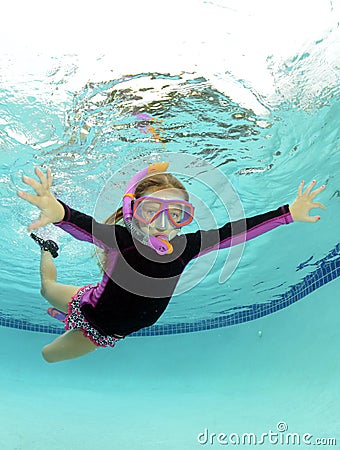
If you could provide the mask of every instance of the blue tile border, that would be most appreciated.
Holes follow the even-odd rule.
[[[134,333],[128,336],[137,337],[168,335],[202,331],[220,328],[235,325],[257,319],[273,313],[282,309],[294,303],[324,285],[340,276],[340,244],[337,244],[324,258],[313,264],[300,264],[297,271],[307,266],[317,266],[314,270],[308,274],[298,283],[292,286],[284,293],[267,302],[258,304],[247,305],[240,309],[240,307],[234,307],[227,310],[225,315],[210,319],[204,319],[191,323],[173,323],[158,325],[157,324]],[[0,326],[14,328],[24,330],[55,334],[61,334],[65,331],[61,324],[55,326],[34,324],[25,320],[15,319],[8,317],[0,313]]]

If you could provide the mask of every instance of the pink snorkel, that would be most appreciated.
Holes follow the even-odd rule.
[[[149,246],[155,250],[159,255],[170,254],[173,250],[172,245],[165,239],[153,236],[148,236],[132,223],[133,213],[132,203],[135,198],[135,188],[141,180],[150,175],[158,173],[165,172],[169,166],[169,162],[161,162],[159,163],[154,163],[135,174],[128,183],[123,198],[123,216],[124,222],[131,234],[144,244]]]

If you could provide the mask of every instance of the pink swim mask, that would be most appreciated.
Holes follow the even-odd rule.
[[[142,223],[147,225],[156,222],[161,223],[161,216],[165,214],[170,224],[171,225],[176,228],[180,228],[192,222],[194,213],[194,208],[192,204],[184,200],[172,200],[162,199],[151,196],[144,196],[135,200],[133,206],[133,217]]]

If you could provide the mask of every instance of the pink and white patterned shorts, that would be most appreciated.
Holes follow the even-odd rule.
[[[115,345],[120,339],[112,336],[107,336],[103,335],[88,322],[84,316],[80,308],[80,301],[84,292],[94,287],[90,285],[79,289],[72,299],[68,304],[68,313],[65,319],[65,330],[79,329],[83,332],[84,336],[90,339],[96,346],[101,347],[108,347],[106,346],[114,347]]]

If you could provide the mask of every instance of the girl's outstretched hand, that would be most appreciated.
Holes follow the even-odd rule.
[[[38,207],[41,211],[39,219],[31,224],[28,228],[29,231],[35,230],[41,227],[51,223],[62,221],[64,217],[64,208],[57,200],[50,191],[50,187],[52,186],[52,176],[51,169],[47,168],[46,175],[38,168],[35,168],[35,173],[41,182],[39,182],[27,176],[23,176],[23,182],[33,188],[37,195],[19,191],[17,193],[19,197]]]
[[[316,189],[312,193],[312,190],[315,186],[316,182],[317,181],[313,180],[303,193],[304,182],[302,181],[299,186],[298,191],[297,197],[293,203],[289,207],[289,209],[294,221],[315,222],[319,220],[321,216],[310,216],[309,213],[311,209],[316,208],[327,209],[322,203],[312,201],[319,193],[325,189],[324,185]]]

